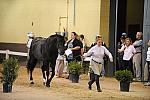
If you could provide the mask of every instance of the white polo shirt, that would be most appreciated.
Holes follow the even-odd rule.
[[[94,46],[86,53],[85,52],[83,56],[85,57],[90,56],[92,57],[90,58],[97,62],[102,63],[103,63],[103,58],[105,54],[109,57],[110,61],[113,62],[113,58],[111,53],[105,48],[107,47],[101,46],[96,45]]]
[[[129,61],[133,56],[136,52],[136,51],[133,45],[129,45],[131,46],[126,47],[128,46],[124,46],[124,51],[123,60],[125,60]]]
[[[150,47],[148,47],[147,56],[146,61],[150,61]]]

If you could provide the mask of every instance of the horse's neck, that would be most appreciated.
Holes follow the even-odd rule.
[[[57,45],[57,41],[55,40],[46,40],[44,44],[42,44],[43,53],[48,53],[46,54],[52,55],[53,53],[57,53],[58,52]]]

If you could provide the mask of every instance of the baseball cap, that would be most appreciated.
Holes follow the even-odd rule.
[[[27,33],[28,38],[29,37],[33,37],[33,36],[32,32],[28,32],[30,33]]]
[[[122,36],[127,36],[127,33],[122,33]]]

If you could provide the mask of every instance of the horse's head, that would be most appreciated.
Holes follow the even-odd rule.
[[[65,41],[64,36],[63,36],[56,34],[55,35],[51,35],[51,36],[47,38],[45,43],[47,44],[45,45],[48,50],[46,51],[50,51],[54,53],[55,52],[57,52],[61,55],[63,55],[65,51],[65,45],[64,47]]]
[[[55,42],[57,42],[57,46],[58,52],[60,55],[63,55],[65,51],[65,48],[64,44],[65,46],[65,41],[64,36],[63,36],[56,34],[57,41]]]

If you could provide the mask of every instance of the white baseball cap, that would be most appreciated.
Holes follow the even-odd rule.
[[[28,32],[30,33],[27,33],[28,38],[29,37],[33,37],[33,36],[32,32]]]
[[[127,33],[122,33],[122,36],[127,36]]]

